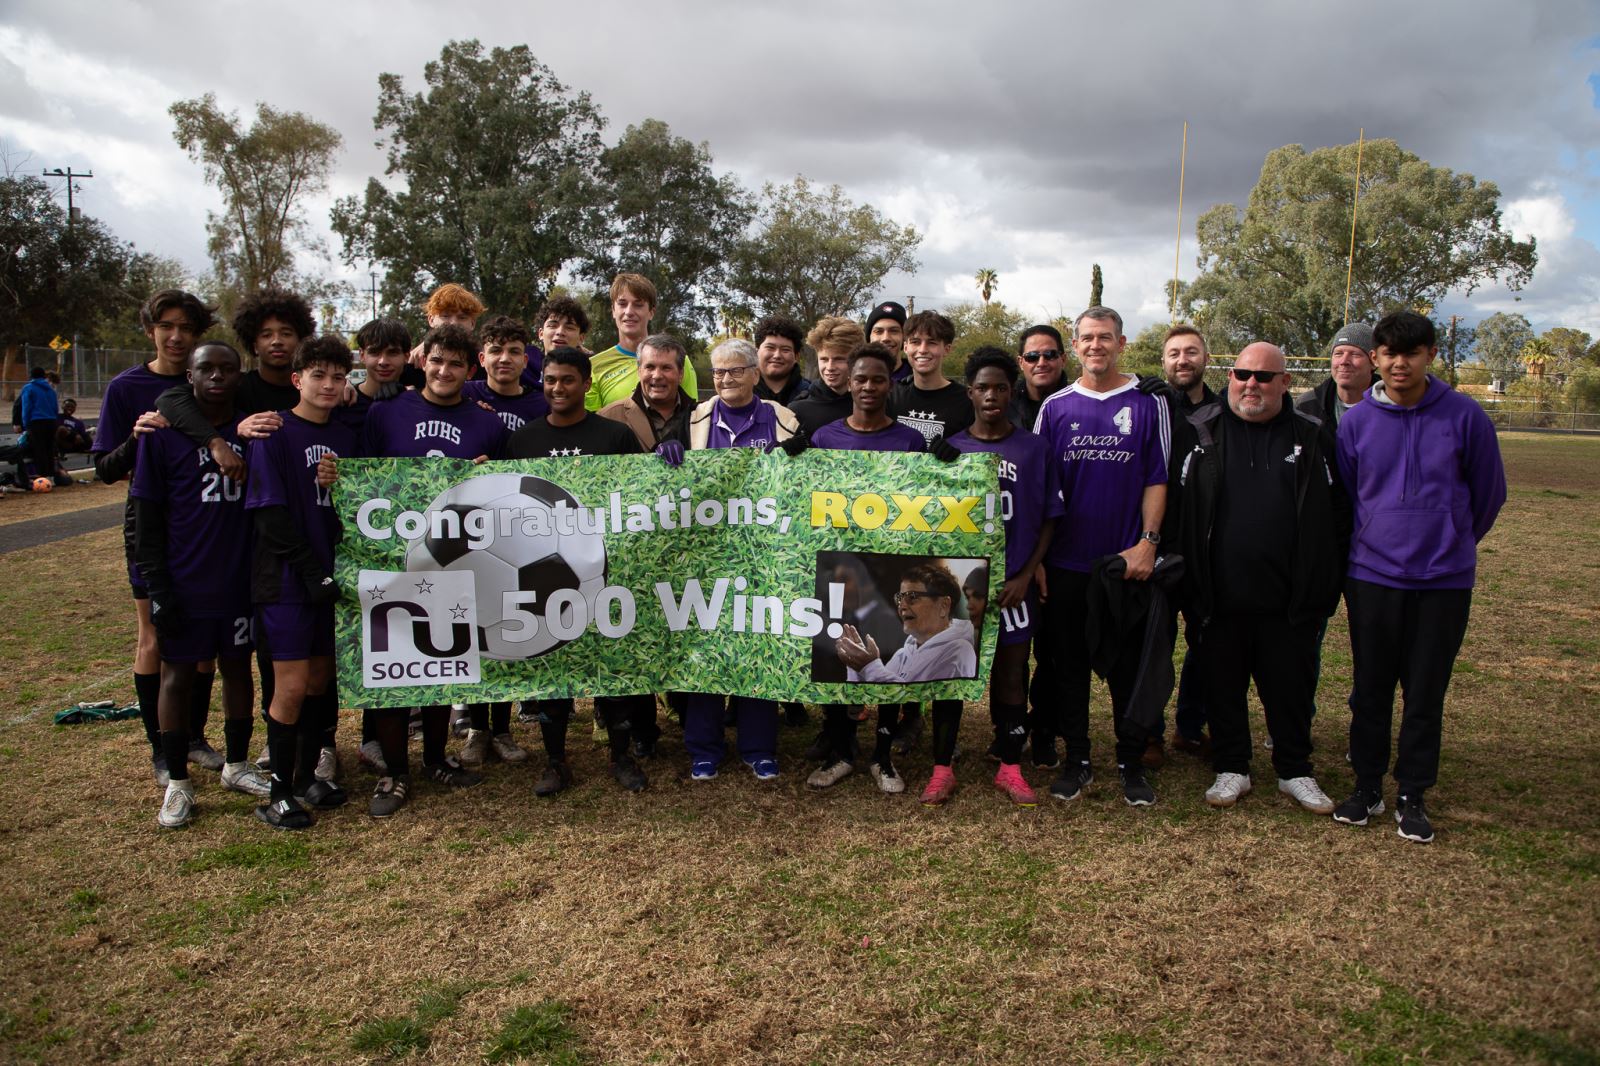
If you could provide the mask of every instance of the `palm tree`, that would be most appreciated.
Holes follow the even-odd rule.
[[[993,292],[998,286],[998,274],[993,268],[984,268],[977,271],[975,275],[975,280],[983,302],[987,305],[990,301]]]

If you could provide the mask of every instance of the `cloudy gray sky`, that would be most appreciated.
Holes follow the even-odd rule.
[[[0,140],[13,166],[92,168],[78,202],[136,245],[205,268],[204,212],[219,201],[172,139],[168,104],[213,90],[226,108],[248,112],[257,100],[308,113],[339,128],[346,140],[329,196],[309,213],[323,228],[332,197],[357,191],[383,168],[372,125],[378,72],[394,72],[419,89],[422,67],[448,38],[478,37],[486,46],[526,43],[568,85],[590,91],[608,119],[608,140],[646,116],[665,120],[678,135],[709,142],[717,165],[753,187],[801,173],[869,202],[925,233],[916,276],[890,278],[885,295],[933,306],[974,298],[973,272],[991,266],[1001,275],[997,297],[1040,317],[1082,308],[1092,262],[1104,267],[1107,298],[1136,328],[1165,317],[1163,282],[1173,271],[1180,130],[1189,123],[1181,276],[1194,277],[1193,219],[1216,202],[1245,202],[1267,151],[1290,142],[1309,148],[1388,136],[1428,160],[1499,184],[1507,225],[1541,244],[1535,280],[1520,295],[1492,287],[1444,304],[1472,321],[1495,310],[1521,310],[1540,328],[1570,324],[1600,335],[1600,5],[1591,0],[1307,3],[940,3],[858,5],[821,0],[779,5],[734,2],[563,4],[537,2],[151,3],[0,0]]]

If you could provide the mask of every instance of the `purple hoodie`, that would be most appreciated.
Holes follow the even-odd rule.
[[[1368,390],[1367,401],[1349,409],[1340,422],[1337,435],[1337,462],[1354,504],[1355,517],[1348,574],[1352,578],[1401,589],[1464,589],[1474,587],[1477,544],[1488,532],[1506,498],[1506,483],[1495,431],[1482,407],[1430,374],[1423,397],[1415,407],[1400,407],[1383,396],[1381,381]]]

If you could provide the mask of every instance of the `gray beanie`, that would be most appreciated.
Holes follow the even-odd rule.
[[[1334,349],[1342,345],[1356,346],[1370,356],[1373,349],[1373,327],[1367,324],[1358,322],[1346,325],[1339,330],[1329,347],[1328,354],[1331,358]]]

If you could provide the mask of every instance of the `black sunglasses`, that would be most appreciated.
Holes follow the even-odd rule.
[[[1253,378],[1257,383],[1264,384],[1271,382],[1275,377],[1285,373],[1284,371],[1256,370],[1244,369],[1235,367],[1230,370],[1235,381],[1245,382]]]
[[[1021,359],[1025,362],[1032,364],[1042,359],[1048,361],[1052,361],[1060,359],[1062,355],[1062,351],[1052,349],[1038,351],[1025,353],[1021,355]]]

